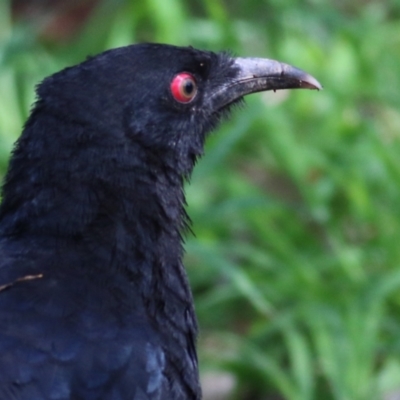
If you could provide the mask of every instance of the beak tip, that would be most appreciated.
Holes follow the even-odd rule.
[[[323,86],[319,83],[317,79],[316,79],[312,76],[308,74],[306,74],[301,80],[301,86],[302,88],[306,88],[314,90],[318,90],[318,91],[323,89]]]

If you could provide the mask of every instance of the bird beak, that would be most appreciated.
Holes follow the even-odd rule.
[[[253,58],[235,58],[232,68],[236,70],[236,76],[217,89],[212,98],[214,110],[218,110],[228,105],[238,99],[248,94],[262,91],[286,89],[312,89],[321,90],[322,86],[315,78],[305,72],[290,65],[269,59]]]

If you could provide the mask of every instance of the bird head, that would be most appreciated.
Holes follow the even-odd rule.
[[[191,47],[180,47],[156,44],[139,44],[111,50],[92,58],[81,64],[62,71],[45,80],[38,90],[39,98],[58,113],[81,124],[89,125],[101,135],[113,135],[115,140],[120,140],[122,134],[129,145],[141,146],[161,155],[166,159],[171,157],[182,174],[190,174],[194,161],[203,151],[204,139],[233,105],[241,101],[244,95],[260,91],[298,88],[321,89],[320,84],[310,75],[293,67],[273,60],[252,58],[236,58],[226,53],[216,53],[197,50]]]

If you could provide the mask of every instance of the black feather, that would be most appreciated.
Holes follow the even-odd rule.
[[[184,209],[183,183],[190,175],[197,158],[203,154],[204,141],[209,133],[244,95],[255,91],[289,87],[320,88],[318,81],[301,71],[271,60],[235,59],[225,52],[220,54],[165,45],[143,44],[108,51],[49,77],[38,86],[36,103],[13,152],[3,189],[0,210],[0,400],[197,400],[201,398],[196,351],[197,325],[191,293],[182,261],[182,234],[190,223]],[[191,74],[197,89],[191,101],[182,104],[171,89],[171,82],[182,72]]]

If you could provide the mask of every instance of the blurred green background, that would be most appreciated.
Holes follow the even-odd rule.
[[[0,0],[0,178],[4,176],[13,142],[17,139],[34,98],[34,86],[45,76],[108,48],[144,41],[165,42],[214,50],[229,50],[240,56],[270,57],[295,65],[313,74],[325,86],[322,92],[298,91],[259,94],[248,97],[246,109],[240,110],[209,139],[205,156],[199,163],[187,191],[188,209],[196,236],[188,235],[186,242],[186,263],[194,293],[201,331],[199,349],[206,399],[281,400],[392,400],[400,398],[400,10],[400,1],[334,0],[189,0],[98,1],[94,0]]]

